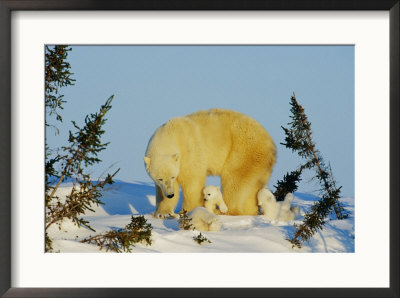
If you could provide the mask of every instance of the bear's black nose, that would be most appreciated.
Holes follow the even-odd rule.
[[[167,195],[168,198],[173,198],[174,196],[174,194],[170,194],[172,195]]]

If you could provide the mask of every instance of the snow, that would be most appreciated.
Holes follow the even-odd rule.
[[[138,182],[130,183],[117,180],[113,185],[107,186],[101,199],[104,205],[92,206],[96,212],[89,212],[83,216],[96,231],[91,231],[83,227],[79,228],[68,220],[64,220],[60,229],[55,225],[49,228],[48,233],[53,242],[53,251],[64,253],[83,253],[106,252],[93,244],[79,243],[84,238],[116,228],[123,228],[130,222],[131,216],[143,215],[152,226],[152,245],[138,244],[132,249],[132,253],[147,252],[194,252],[224,253],[231,252],[253,252],[266,253],[270,252],[301,253],[354,253],[354,198],[341,198],[341,202],[350,215],[345,220],[338,220],[331,214],[322,230],[318,231],[301,249],[292,247],[291,243],[286,239],[292,236],[295,230],[293,224],[301,224],[304,214],[319,198],[311,194],[295,193],[293,204],[299,207],[300,215],[296,220],[289,222],[281,222],[271,221],[264,216],[239,216],[219,215],[219,219],[222,224],[221,231],[201,233],[212,242],[199,245],[192,239],[200,233],[195,230],[179,230],[178,219],[157,219],[152,217],[151,213],[155,211],[155,190],[153,184]],[[58,192],[60,198],[69,193],[72,187],[71,183],[62,183]],[[181,202],[176,206],[179,211]]]

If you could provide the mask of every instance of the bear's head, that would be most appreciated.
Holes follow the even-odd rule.
[[[160,188],[166,198],[173,198],[175,194],[174,191],[174,187],[175,181],[179,174],[180,163],[180,159],[179,154],[174,154],[172,155],[158,155],[151,158],[145,156],[144,159],[147,173],[148,173],[155,183]]]
[[[220,195],[222,195],[219,187],[218,186],[214,186],[211,185],[204,187],[203,192],[203,197],[205,201],[213,200],[217,199]]]
[[[225,213],[229,210],[225,203],[223,199],[221,191],[219,187],[210,185],[211,186],[207,186],[203,189],[203,193],[204,205],[210,212],[214,213],[215,211],[216,206],[217,206],[221,213]]]

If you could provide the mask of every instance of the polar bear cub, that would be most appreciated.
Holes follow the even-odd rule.
[[[257,193],[258,205],[263,209],[263,214],[267,216],[271,220],[284,221],[286,222],[294,219],[299,211],[297,207],[292,208],[291,204],[294,198],[293,194],[289,193],[285,196],[284,201],[280,202],[276,201],[275,197],[269,189],[263,188]]]
[[[221,226],[222,225],[218,219],[218,216],[211,212],[207,209],[204,207],[197,207],[186,215],[191,219],[191,223],[196,230],[205,231],[216,231],[220,230]]]
[[[204,207],[208,209],[210,212],[215,213],[216,211],[217,206],[218,206],[221,213],[225,213],[229,210],[228,209],[223,199],[223,197],[219,187],[210,185],[211,186],[207,186],[203,189]]]

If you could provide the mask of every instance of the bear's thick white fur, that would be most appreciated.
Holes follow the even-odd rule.
[[[208,210],[207,208],[203,207],[197,207],[186,215],[191,219],[191,223],[194,229],[202,231],[216,231],[220,230],[221,226],[221,224],[219,220],[218,221],[218,216]]]
[[[173,118],[156,130],[149,142],[144,159],[146,170],[156,185],[156,211],[153,216],[160,217],[174,215],[174,210],[179,198],[179,185],[183,193],[182,210],[191,211],[196,207],[203,206],[203,196],[202,191],[208,175],[220,175],[225,202],[228,208],[228,214],[235,215],[258,215],[257,193],[268,181],[276,159],[276,149],[273,141],[265,129],[254,119],[238,112],[220,109],[212,109],[207,111],[201,111],[182,117]]]
[[[204,207],[208,209],[209,211],[213,213],[217,213],[217,205],[218,207],[220,212],[223,213],[227,213],[228,209],[223,199],[223,197],[219,187],[210,185],[206,186],[203,190],[204,202]]]
[[[284,201],[277,202],[275,197],[269,189],[264,188],[259,191],[257,196],[258,200],[258,205],[262,208],[263,214],[267,216],[270,220],[275,221],[282,221],[286,222],[295,219],[298,209],[297,207],[292,208],[291,204],[294,198],[293,194],[289,193],[285,196]]]

